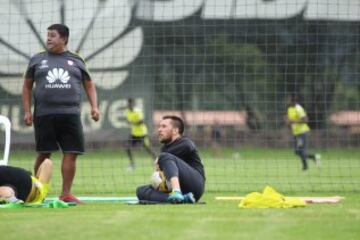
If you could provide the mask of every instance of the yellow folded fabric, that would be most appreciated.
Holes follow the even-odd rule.
[[[305,201],[299,198],[287,198],[282,195],[276,191],[276,190],[269,186],[266,186],[263,191],[263,193],[255,192],[250,193],[246,195],[244,199],[240,201],[239,207],[242,208],[284,208],[301,207],[305,207],[306,205]]]

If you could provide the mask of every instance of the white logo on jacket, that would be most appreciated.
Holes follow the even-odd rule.
[[[70,77],[68,71],[67,71],[62,68],[54,68],[51,70],[49,70],[47,75],[46,78],[48,82],[49,83],[45,85],[45,88],[71,88],[71,84],[67,84],[70,79]],[[58,79],[61,83],[55,83]]]
[[[53,68],[53,69],[48,71],[48,74],[46,78],[47,79],[49,83],[53,83],[57,80],[59,79],[62,83],[67,83],[69,81],[70,77],[67,71],[61,68]]]

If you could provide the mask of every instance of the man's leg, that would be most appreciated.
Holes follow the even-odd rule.
[[[158,202],[167,202],[168,197],[168,193],[161,192],[157,190],[156,190],[150,185],[144,185],[146,186],[142,186],[138,187],[136,191],[137,197],[140,200],[144,200]]]
[[[304,135],[297,135],[299,136],[295,136],[295,154],[299,156],[301,160],[302,164],[302,170],[306,170],[308,169],[307,158],[306,152],[306,148],[304,148]]]
[[[172,154],[168,153],[161,153],[158,158],[158,162],[160,170],[163,171],[165,176],[166,176],[167,180],[171,181],[172,186],[173,190],[179,188],[182,193],[186,194],[190,192],[194,194],[196,201],[200,199],[204,191],[205,180],[204,179],[199,172],[194,169],[185,162],[179,158]]]
[[[136,140],[132,137],[134,136],[130,136],[127,143],[126,150],[130,164],[128,169],[130,170],[134,170],[135,168],[135,163],[133,158],[132,149],[135,144],[136,144]]]
[[[65,196],[70,195],[72,185],[74,177],[75,177],[76,169],[76,164],[77,154],[71,153],[64,153],[63,157],[62,166],[62,177],[63,179],[62,192],[61,196]]]
[[[147,152],[153,159],[154,160],[155,160],[157,156],[156,154],[151,147],[150,140],[148,136],[145,136],[143,140],[143,146],[144,148]]]
[[[321,164],[320,161],[321,159],[321,155],[316,153],[314,154],[312,153],[308,153],[307,148],[308,144],[307,139],[307,134],[304,134],[303,141],[304,142],[303,147],[304,155],[305,155],[307,159],[311,159],[315,163],[318,168],[319,168]]]
[[[42,163],[38,169],[38,170],[35,175],[38,180],[43,184],[47,184],[49,183],[52,176],[53,170],[53,164],[51,160],[47,158],[46,158]]]
[[[32,177],[32,188],[29,194],[26,199],[26,203],[27,202],[35,204],[42,203],[45,199],[49,191],[49,186],[52,175],[53,169],[53,165],[51,160],[47,158],[40,164],[40,165],[35,175],[35,178]]]
[[[34,167],[34,173],[36,177],[37,175],[37,174],[41,165],[45,160],[46,159],[50,158],[51,154],[52,153],[38,153],[38,155],[35,162]]]

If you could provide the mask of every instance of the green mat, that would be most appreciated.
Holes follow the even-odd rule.
[[[0,208],[5,209],[11,209],[30,208],[68,208],[69,206],[73,206],[77,204],[70,203],[66,203],[62,201],[58,200],[53,200],[51,201],[47,201],[42,204],[31,204],[25,203],[21,201],[14,203],[0,204]]]

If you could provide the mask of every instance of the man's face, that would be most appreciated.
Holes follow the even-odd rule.
[[[165,119],[160,122],[158,130],[158,138],[159,142],[166,144],[166,143],[170,143],[173,139],[177,132],[177,129],[174,128],[171,123],[172,120],[170,119]]]
[[[60,36],[58,32],[55,30],[48,30],[47,37],[47,47],[50,52],[55,52],[55,53],[59,52],[63,52],[66,45],[65,42],[66,40]]]

